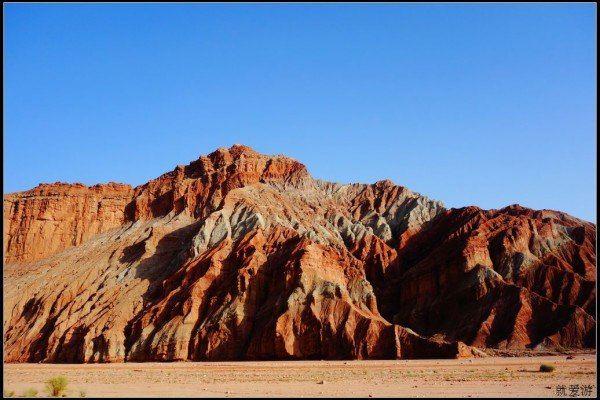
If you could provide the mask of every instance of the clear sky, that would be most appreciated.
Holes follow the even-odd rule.
[[[137,185],[221,147],[242,143],[268,154],[286,154],[304,163],[314,177],[341,182],[372,182],[387,178],[453,207],[472,205],[496,209],[516,202],[528,207],[559,209],[588,220],[596,219],[596,6],[592,4],[475,4],[471,5],[413,4],[156,4],[136,5],[4,4],[4,192],[25,190],[43,182],[65,181],[91,184],[116,181]]]

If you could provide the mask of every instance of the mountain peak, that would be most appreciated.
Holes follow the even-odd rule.
[[[95,186],[54,184],[31,192],[4,196],[5,311],[5,361],[86,362],[192,360],[402,358],[452,357],[473,354],[466,345],[520,349],[540,344],[573,347],[594,346],[595,330],[596,226],[546,211],[539,212],[515,207],[486,211],[473,207],[446,210],[443,205],[386,180],[371,184],[342,185],[313,180],[303,164],[288,157],[263,155],[246,146],[236,145],[213,152],[135,188],[114,184]]]
[[[209,154],[208,157],[223,157],[224,155],[228,155],[233,159],[237,159],[247,157],[254,157],[263,156],[250,147],[242,144],[234,144],[228,148],[224,147],[220,147],[216,150]]]

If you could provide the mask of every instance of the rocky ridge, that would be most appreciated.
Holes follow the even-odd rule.
[[[237,145],[219,150],[137,187],[112,183],[89,187],[78,184],[51,184],[4,196],[4,316],[5,362],[89,362],[206,360],[416,358],[482,355],[476,348],[593,347],[595,342],[595,225],[555,211],[533,211],[515,205],[501,210],[447,209],[442,204],[385,180],[374,184],[337,184],[313,179],[304,165],[285,156],[264,156],[245,146]]]

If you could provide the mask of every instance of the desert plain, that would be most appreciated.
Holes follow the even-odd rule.
[[[4,388],[17,396],[31,388],[37,389],[40,396],[44,396],[44,382],[51,377],[63,374],[69,381],[67,396],[162,397],[374,397],[485,397],[493,396],[510,397],[595,397],[597,393],[596,380],[597,375],[596,354],[588,353],[569,356],[494,357],[447,360],[388,360],[221,362],[123,363],[89,364],[36,364],[24,363],[4,365]],[[555,365],[556,369],[549,373],[538,372],[542,363]]]

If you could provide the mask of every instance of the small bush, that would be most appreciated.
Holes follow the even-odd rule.
[[[84,398],[87,395],[85,391],[80,391],[79,396],[80,397]]]
[[[4,390],[3,393],[3,397],[13,397],[15,394],[15,392],[11,390],[10,391],[6,390]]]
[[[57,376],[50,379],[46,382],[46,388],[49,395],[53,397],[59,397],[64,395],[67,387],[67,381],[66,377],[62,376]]]
[[[22,397],[36,397],[38,393],[38,390],[34,388],[29,388],[23,393]]]
[[[554,371],[556,367],[554,365],[546,364],[541,364],[539,370],[541,372],[552,372]]]

